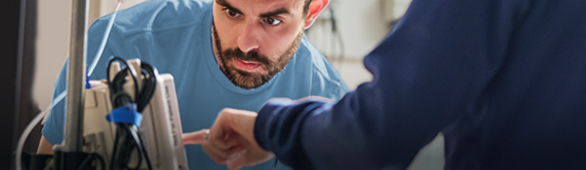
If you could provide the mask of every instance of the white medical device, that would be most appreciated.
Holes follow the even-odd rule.
[[[182,138],[182,129],[177,99],[173,77],[169,74],[158,75],[155,71],[157,75],[156,89],[149,103],[142,112],[143,119],[139,131],[148,155],[153,170],[188,170],[186,155]],[[109,169],[111,162],[116,134],[116,125],[107,121],[106,117],[113,108],[110,99],[110,91],[106,80],[90,80],[91,89],[86,89],[85,98],[84,124],[83,131],[83,152],[92,153],[97,153],[102,157],[105,162],[105,168],[99,167],[100,165],[95,169]],[[128,76],[124,85],[125,90],[130,96],[135,97],[134,81]],[[140,67],[141,63],[139,59],[134,59],[127,62],[136,73],[141,73]],[[109,72],[113,75],[121,70],[119,63],[111,63],[113,64]],[[133,153],[130,164],[137,166],[138,162],[136,158],[139,153]],[[140,169],[147,169],[146,162],[141,160]],[[140,88],[142,83],[142,76],[136,77]]]
[[[141,61],[137,59],[128,61],[127,69],[121,70],[119,63],[111,62],[108,71],[113,75],[106,80],[85,81],[84,77],[91,75],[104,50],[121,1],[118,1],[107,28],[97,54],[89,68],[85,66],[86,45],[87,7],[90,0],[72,0],[72,7],[70,49],[67,80],[67,90],[57,95],[49,108],[35,117],[25,129],[17,144],[15,163],[17,170],[22,170],[23,166],[33,169],[56,169],[60,170],[79,169],[123,169],[184,170],[188,169],[187,161],[182,138],[182,130],[177,99],[173,77],[169,74],[160,74],[149,64],[143,63],[141,68]],[[63,100],[66,94],[65,108],[64,139],[63,144],[53,146],[54,156],[30,154],[26,159],[32,162],[30,166],[25,164],[23,148],[27,137],[54,105]],[[126,122],[116,115],[107,117],[117,123],[110,123],[106,118],[114,109],[114,113],[120,109],[126,109],[122,115],[132,115],[133,122]],[[91,88],[82,89],[85,83],[90,84]],[[124,73],[129,70],[133,70],[131,75]],[[113,77],[117,77],[115,82],[109,82]],[[144,68],[148,73],[140,74]],[[140,88],[149,89],[144,92]]]

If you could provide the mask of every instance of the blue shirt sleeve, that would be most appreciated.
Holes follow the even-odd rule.
[[[390,35],[373,51],[365,57],[364,65],[373,75],[373,81],[363,84],[336,103],[330,103],[319,101],[293,101],[273,100],[267,103],[259,112],[254,129],[255,137],[261,147],[274,153],[284,164],[296,169],[405,169],[420,149],[432,140],[441,130],[461,116],[475,110],[474,105],[482,96],[483,90],[494,75],[507,51],[507,46],[516,18],[524,15],[514,6],[522,6],[525,1],[496,1],[490,0],[472,1],[450,0],[437,1],[431,0],[414,0],[404,17]]]
[[[59,103],[53,104],[55,105],[51,110],[43,126],[42,131],[43,136],[53,145],[62,143],[64,136],[65,108],[66,98],[63,98]],[[102,41],[104,33],[108,24],[109,15],[95,21],[88,31],[87,50],[86,61],[88,68],[95,57],[95,56]],[[115,29],[113,28],[110,34],[108,42],[102,55],[94,72],[90,77],[91,80],[104,78],[105,72],[104,73],[105,67],[103,67],[107,62],[108,59],[113,55],[111,43],[115,37],[114,35]],[[68,59],[64,65],[58,77],[54,86],[53,97],[53,102],[58,95],[66,91],[67,79]]]
[[[58,77],[56,82],[54,86],[53,96],[52,100],[53,107],[50,111],[48,116],[43,126],[42,131],[43,136],[51,143],[55,145],[56,144],[60,144],[63,140],[65,112],[65,97],[60,102],[56,103],[55,98],[60,94],[66,90],[66,80],[68,60],[67,60]]]

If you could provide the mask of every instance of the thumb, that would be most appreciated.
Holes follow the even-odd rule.
[[[228,169],[232,170],[236,170],[241,169],[245,165],[247,161],[246,162],[246,157],[244,153],[247,151],[244,151],[237,153],[235,157],[231,159],[230,158],[227,162]]]
[[[264,162],[268,161],[274,157],[274,154],[271,152],[267,152],[263,150],[259,152],[256,152],[252,150],[246,150],[246,149],[239,152],[233,157],[226,162],[227,165],[230,170],[235,170],[240,169],[244,167],[257,165]]]
[[[188,133],[186,133],[182,134],[183,141],[184,145],[200,145],[204,143],[205,141],[204,137],[207,130],[208,129],[204,129],[199,131]]]

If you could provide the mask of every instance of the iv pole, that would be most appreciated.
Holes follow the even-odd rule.
[[[89,6],[88,0],[72,0],[71,32],[70,37],[70,43],[68,67],[66,109],[66,116],[64,132],[64,142],[62,147],[63,155],[61,155],[61,161],[63,163],[63,169],[71,169],[69,167],[77,167],[80,162],[78,159],[83,159],[77,155],[82,152],[83,136],[83,119],[85,95],[86,71],[86,41],[87,13]]]
[[[88,6],[87,0],[72,0],[73,7],[72,10],[69,58],[68,71],[66,111],[65,138],[64,137],[65,145],[63,149],[66,152],[80,152],[82,144],[83,120],[85,93],[86,69],[85,71],[86,64],[85,59],[86,50],[85,46],[86,42],[86,37],[85,35],[87,22],[86,17],[87,17],[86,13]]]

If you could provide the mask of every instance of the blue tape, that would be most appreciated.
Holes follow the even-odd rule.
[[[87,89],[91,89],[92,87],[90,83],[89,75],[86,75],[86,84],[85,88]]]
[[[120,107],[111,111],[111,113],[106,116],[106,120],[109,122],[120,123],[128,123],[136,125],[139,128],[142,120],[142,114],[136,111],[136,104],[131,104],[127,106]]]

